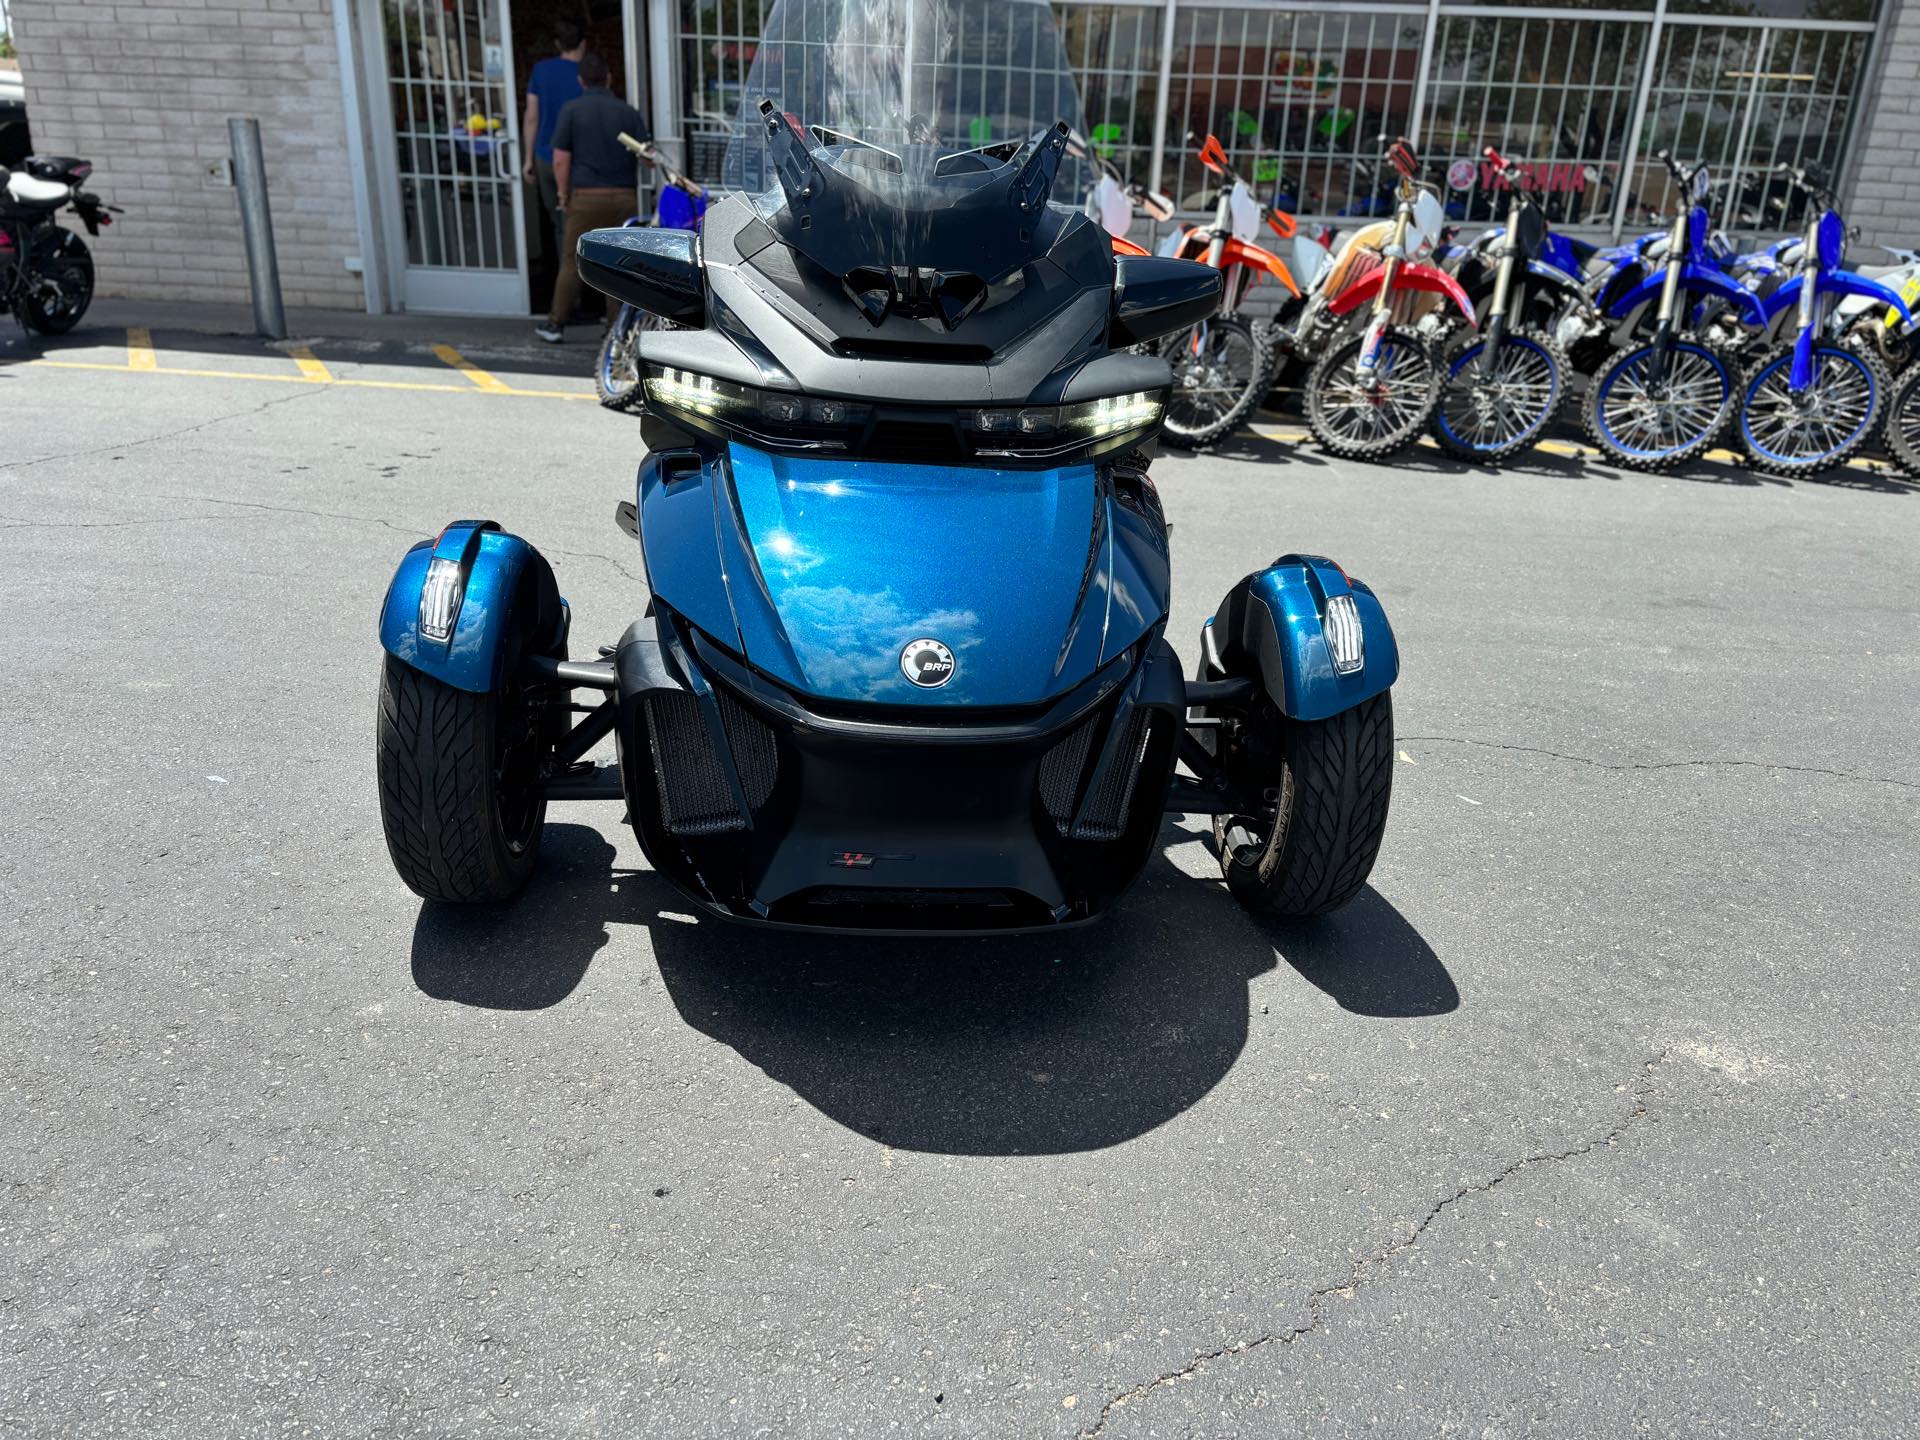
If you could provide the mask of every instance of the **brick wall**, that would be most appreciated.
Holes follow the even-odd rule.
[[[1882,243],[1920,249],[1920,169],[1915,168],[1916,134],[1920,132],[1920,0],[1884,0],[1887,29],[1882,37],[1878,73],[1867,91],[1867,109],[1853,138],[1854,178],[1842,214],[1862,228],[1862,241],[1853,248],[1854,264],[1882,264],[1888,258],[1868,248]]]
[[[163,0],[10,0],[36,149],[85,156],[97,166],[90,187],[128,211],[93,244],[102,295],[146,299],[245,302],[249,294],[234,191],[207,185],[203,166],[228,155],[227,117],[247,114],[260,120],[284,300],[290,306],[365,308],[361,279],[343,263],[360,252],[331,0]]]

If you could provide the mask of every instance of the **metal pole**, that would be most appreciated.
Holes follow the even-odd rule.
[[[1666,0],[1656,0],[1654,15],[1646,40],[1641,79],[1635,98],[1616,185],[1615,202],[1611,231],[1612,242],[1618,245],[1622,236],[1642,139],[1641,132],[1645,119],[1648,101],[1658,70],[1658,53],[1664,34],[1667,6]]]
[[[1440,20],[1440,0],[1430,0],[1419,57],[1412,111],[1408,121],[1408,141],[1417,151],[1423,143],[1424,116],[1437,31]]]
[[[256,329],[268,339],[286,339],[287,332],[271,224],[265,168],[257,119],[235,117],[228,120],[234,182],[238,195]]]
[[[1165,0],[1161,53],[1159,58],[1158,85],[1154,113],[1148,188],[1158,191],[1163,189],[1165,152],[1168,138],[1167,132],[1170,109],[1170,95],[1178,0]],[[1185,147],[1183,135],[1181,142],[1183,152]]]

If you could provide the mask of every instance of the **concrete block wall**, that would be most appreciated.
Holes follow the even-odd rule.
[[[1885,264],[1887,256],[1871,253],[1870,247],[1885,243],[1920,250],[1920,170],[1915,164],[1920,138],[1920,0],[1883,0],[1886,30],[1882,33],[1877,72],[1864,97],[1866,106],[1851,144],[1856,166],[1843,214],[1862,229],[1862,240],[1852,248],[1853,264]]]
[[[234,192],[208,186],[204,167],[229,155],[227,118],[251,114],[261,125],[283,296],[289,306],[365,309],[361,278],[345,265],[360,249],[331,0],[152,0],[11,0],[10,7],[36,150],[85,156],[96,164],[91,188],[128,211],[92,245],[102,295],[141,299],[246,302],[249,294]]]

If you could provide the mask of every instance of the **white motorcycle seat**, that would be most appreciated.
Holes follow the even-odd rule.
[[[32,204],[48,204],[63,201],[71,194],[71,187],[59,182],[42,180],[31,176],[21,170],[7,174],[7,195],[17,202]]]

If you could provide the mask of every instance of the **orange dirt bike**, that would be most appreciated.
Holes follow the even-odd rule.
[[[1238,314],[1247,293],[1263,278],[1273,277],[1289,292],[1281,316],[1285,318],[1297,304],[1302,291],[1282,258],[1252,242],[1264,223],[1284,240],[1295,236],[1294,217],[1259,202],[1247,182],[1234,171],[1218,139],[1210,134],[1198,150],[1200,161],[1220,180],[1213,197],[1215,216],[1210,225],[1179,227],[1163,238],[1157,253],[1197,261],[1226,272],[1220,311],[1163,342],[1157,349],[1173,368],[1174,384],[1165,413],[1163,439],[1178,447],[1197,448],[1214,444],[1245,422],[1272,386],[1277,360],[1271,331]]]
[[[1432,251],[1446,222],[1443,209],[1432,188],[1419,180],[1420,162],[1406,141],[1394,140],[1384,157],[1398,174],[1396,211],[1389,228],[1377,242],[1355,239],[1316,289],[1313,305],[1332,321],[1365,316],[1356,333],[1334,339],[1316,361],[1304,386],[1309,427],[1323,448],[1343,458],[1377,460],[1391,455],[1415,441],[1427,425],[1441,395],[1442,369],[1438,347],[1439,327],[1431,322],[1435,297],[1452,302],[1467,326],[1477,328],[1472,301],[1454,276],[1420,260]]]

